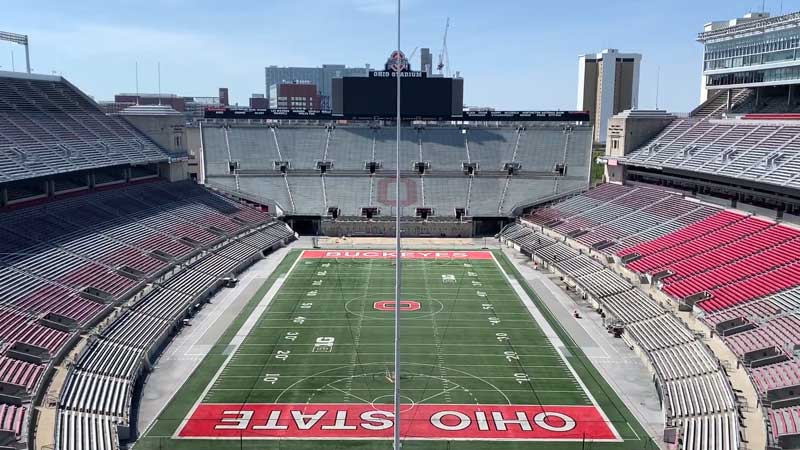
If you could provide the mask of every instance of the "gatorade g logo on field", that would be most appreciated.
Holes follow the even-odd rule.
[[[380,311],[394,311],[396,304],[394,300],[385,300],[381,301],[374,302],[374,309]],[[404,300],[400,302],[400,311],[416,311],[421,309],[421,305],[419,302],[410,300]]]

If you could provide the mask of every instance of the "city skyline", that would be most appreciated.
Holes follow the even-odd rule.
[[[119,2],[113,8],[94,0],[75,5],[48,1],[9,5],[0,29],[30,35],[32,66],[35,73],[51,74],[54,70],[98,100],[111,100],[116,93],[136,90],[135,67],[138,62],[139,92],[157,92],[157,63],[161,64],[161,92],[190,96],[214,95],[219,87],[230,87],[232,104],[246,105],[251,93],[264,93],[264,68],[270,65],[319,67],[325,64],[344,64],[350,67],[381,66],[393,48],[394,0],[305,1],[267,5],[248,1],[227,9],[209,1]],[[614,8],[585,1],[556,4],[538,4],[515,0],[493,9],[478,1],[424,3],[419,0],[405,0],[403,11],[403,50],[410,55],[415,47],[430,47],[436,64],[447,16],[451,22],[448,44],[452,72],[460,71],[465,80],[465,104],[472,106],[488,106],[503,109],[575,109],[578,55],[610,47],[643,54],[639,108],[655,108],[658,84],[660,108],[684,113],[699,104],[702,46],[694,40],[705,22],[735,18],[762,7],[760,1],[651,2],[617,1]],[[24,68],[24,49],[4,42],[0,46],[0,70],[10,70],[12,51],[17,71]],[[766,11],[775,14],[800,9],[800,0],[766,1]]]

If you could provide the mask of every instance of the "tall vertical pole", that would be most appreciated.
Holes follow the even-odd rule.
[[[27,36],[26,37],[25,51],[26,61],[26,69],[28,74],[32,73],[31,72],[30,64],[29,49],[29,40]]]
[[[136,105],[139,105],[139,89],[138,68],[138,61],[136,61],[135,64],[135,74],[136,94]]]
[[[395,330],[394,349],[395,356],[394,381],[394,450],[400,450],[400,439],[401,435],[400,428],[401,401],[400,394],[400,328],[401,280],[401,228],[400,181],[400,155],[401,121],[400,109],[401,71],[395,68],[396,84],[396,188],[395,202],[397,207],[396,212],[396,275],[395,298],[395,321],[394,326]],[[400,29],[401,7],[401,0],[397,0],[397,54],[399,60],[401,53]],[[401,59],[398,63],[403,63]]]
[[[657,79],[656,90],[655,105],[655,109],[657,110],[659,106],[659,100],[660,80],[660,65],[658,66]]]
[[[161,79],[160,66],[160,62],[158,62],[157,65],[158,85],[158,105],[160,106],[162,105],[161,98]]]

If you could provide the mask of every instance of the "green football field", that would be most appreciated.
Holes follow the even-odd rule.
[[[501,252],[409,252],[409,259],[404,259],[401,325],[401,376],[393,373],[394,262],[381,252],[357,251],[340,252],[308,251],[289,255],[140,441],[135,448],[218,449],[256,448],[315,449],[390,449],[393,423],[392,402],[395,383],[399,382],[402,398],[400,425],[406,449],[480,449],[490,445],[505,449],[656,448],[616,396],[533,295]]]

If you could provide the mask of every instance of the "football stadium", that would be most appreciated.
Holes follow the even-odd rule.
[[[800,449],[800,12],[772,14],[762,11],[699,26],[685,41],[702,49],[702,96],[688,113],[639,107],[640,54],[611,49],[579,56],[578,105],[574,110],[509,110],[465,106],[471,79],[449,69],[446,23],[437,65],[429,48],[403,54],[400,39],[382,66],[265,67],[264,94],[254,94],[248,106],[231,105],[226,87],[216,96],[188,97],[160,92],[148,95],[137,91],[100,102],[66,76],[31,72],[28,51],[37,36],[0,31],[0,43],[24,47],[27,70],[0,70],[0,450],[230,450],[253,449],[319,450],[524,450],[761,450]]]

